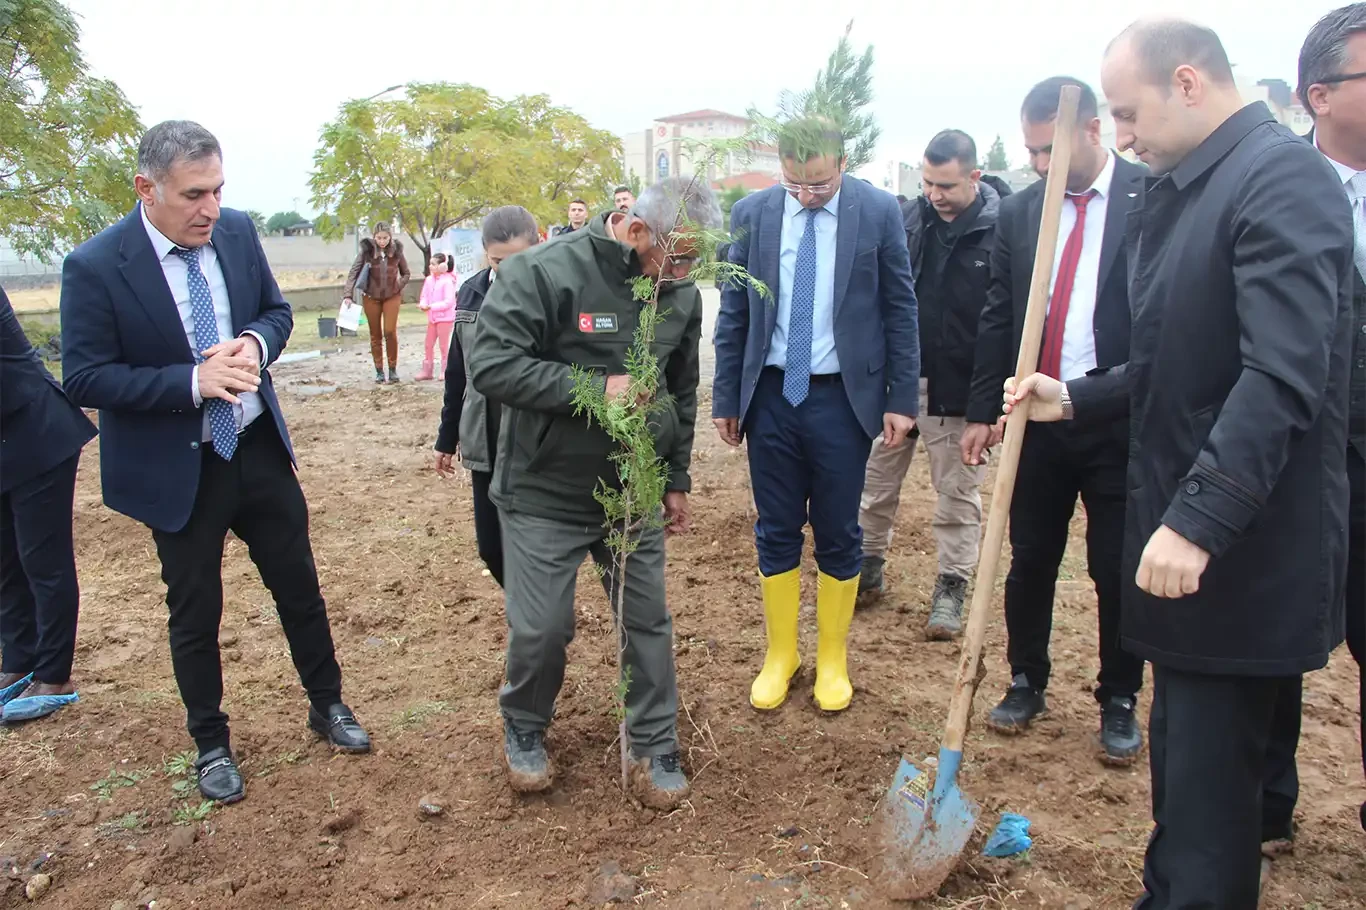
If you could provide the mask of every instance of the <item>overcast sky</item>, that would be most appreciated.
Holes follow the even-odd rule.
[[[1294,86],[1298,48],[1314,20],[1340,3],[1213,0],[1114,4],[1095,0],[930,2],[879,0],[761,3],[744,0],[694,0],[682,3],[555,0],[431,3],[406,0],[249,0],[204,4],[172,0],[67,0],[81,19],[83,49],[94,74],[116,80],[148,125],[169,118],[195,119],[213,131],[225,147],[226,204],[265,212],[294,208],[309,214],[307,181],[321,125],[335,115],[341,102],[410,81],[471,82],[501,96],[543,92],[615,134],[644,129],[657,117],[708,107],[742,115],[751,103],[771,110],[780,89],[807,87],[852,17],[855,46],[875,45],[876,116],[883,132],[877,159],[917,162],[927,140],[942,127],[964,128],[984,151],[999,132],[1014,165],[1023,161],[1017,114],[1022,95],[1039,79],[1066,72],[1098,86],[1099,58],[1107,41],[1139,14],[1167,12],[1192,16],[1216,28],[1243,79],[1282,78]]]

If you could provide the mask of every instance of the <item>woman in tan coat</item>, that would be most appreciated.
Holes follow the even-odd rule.
[[[385,383],[384,359],[386,352],[388,361],[388,382],[395,383],[399,381],[396,365],[398,348],[397,325],[402,293],[411,275],[399,241],[393,238],[389,223],[379,222],[374,225],[371,238],[361,239],[359,254],[350,271],[344,293],[345,302],[350,304],[358,283],[363,296],[363,309],[369,328],[376,383]]]

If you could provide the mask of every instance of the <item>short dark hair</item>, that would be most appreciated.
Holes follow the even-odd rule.
[[[833,157],[843,160],[845,156],[845,140],[842,132],[834,122],[824,117],[806,117],[793,120],[783,126],[780,131],[778,145],[780,157],[803,162],[819,157]]]
[[[1334,10],[1321,18],[1310,31],[1302,47],[1298,62],[1298,96],[1302,105],[1311,118],[1315,116],[1309,101],[1309,88],[1315,84],[1320,84],[1334,76],[1341,75],[1349,60],[1347,45],[1351,37],[1366,30],[1366,2],[1358,2]]]
[[[587,205],[586,201],[580,198],[576,198],[570,201],[569,205],[579,204],[585,206],[587,209]]]
[[[969,172],[977,167],[977,152],[975,143],[971,136],[961,130],[947,129],[937,134],[926,147],[924,158],[930,163],[937,166],[945,164],[952,160],[959,162]]]
[[[1081,80],[1068,76],[1053,76],[1038,83],[1027,93],[1021,108],[1022,120],[1032,124],[1043,124],[1051,122],[1056,117],[1061,89],[1067,85],[1077,86],[1080,91],[1077,113],[1078,122],[1087,122],[1098,117],[1098,104],[1096,96],[1091,87]]]
[[[482,244],[486,248],[492,244],[509,242],[519,238],[528,238],[531,244],[535,245],[540,238],[537,223],[533,215],[524,207],[511,205],[495,208],[483,220],[481,226]]]
[[[1122,39],[1128,39],[1138,61],[1140,72],[1150,85],[1169,87],[1172,74],[1179,66],[1189,65],[1209,74],[1218,84],[1234,85],[1232,67],[1219,36],[1210,28],[1187,20],[1171,19],[1141,20],[1132,24],[1113,40],[1107,48],[1107,54]]]
[[[634,194],[628,186],[623,185],[621,186],[617,186],[613,191],[613,196],[624,192]]]

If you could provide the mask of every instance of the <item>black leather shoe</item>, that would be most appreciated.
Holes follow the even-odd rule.
[[[1100,736],[1101,760],[1104,764],[1121,767],[1133,764],[1142,748],[1143,740],[1135,714],[1135,703],[1132,698],[1115,696],[1102,706]]]
[[[988,715],[986,725],[997,732],[1012,735],[1025,731],[1035,719],[1047,714],[1047,705],[1043,690],[1031,686],[1023,673],[1014,677],[1010,688],[1002,700]]]
[[[364,729],[359,725],[350,709],[344,704],[338,703],[329,707],[325,716],[310,705],[308,720],[309,727],[319,736],[327,740],[337,750],[348,753],[368,753],[371,748],[370,738]]]
[[[199,757],[195,763],[198,787],[204,798],[226,804],[230,804],[242,800],[245,796],[244,783],[239,770],[228,748],[220,746]]]

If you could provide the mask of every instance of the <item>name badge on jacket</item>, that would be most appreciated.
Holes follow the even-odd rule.
[[[611,313],[603,314],[581,313],[578,320],[579,330],[583,333],[615,333],[619,331],[617,315]]]

